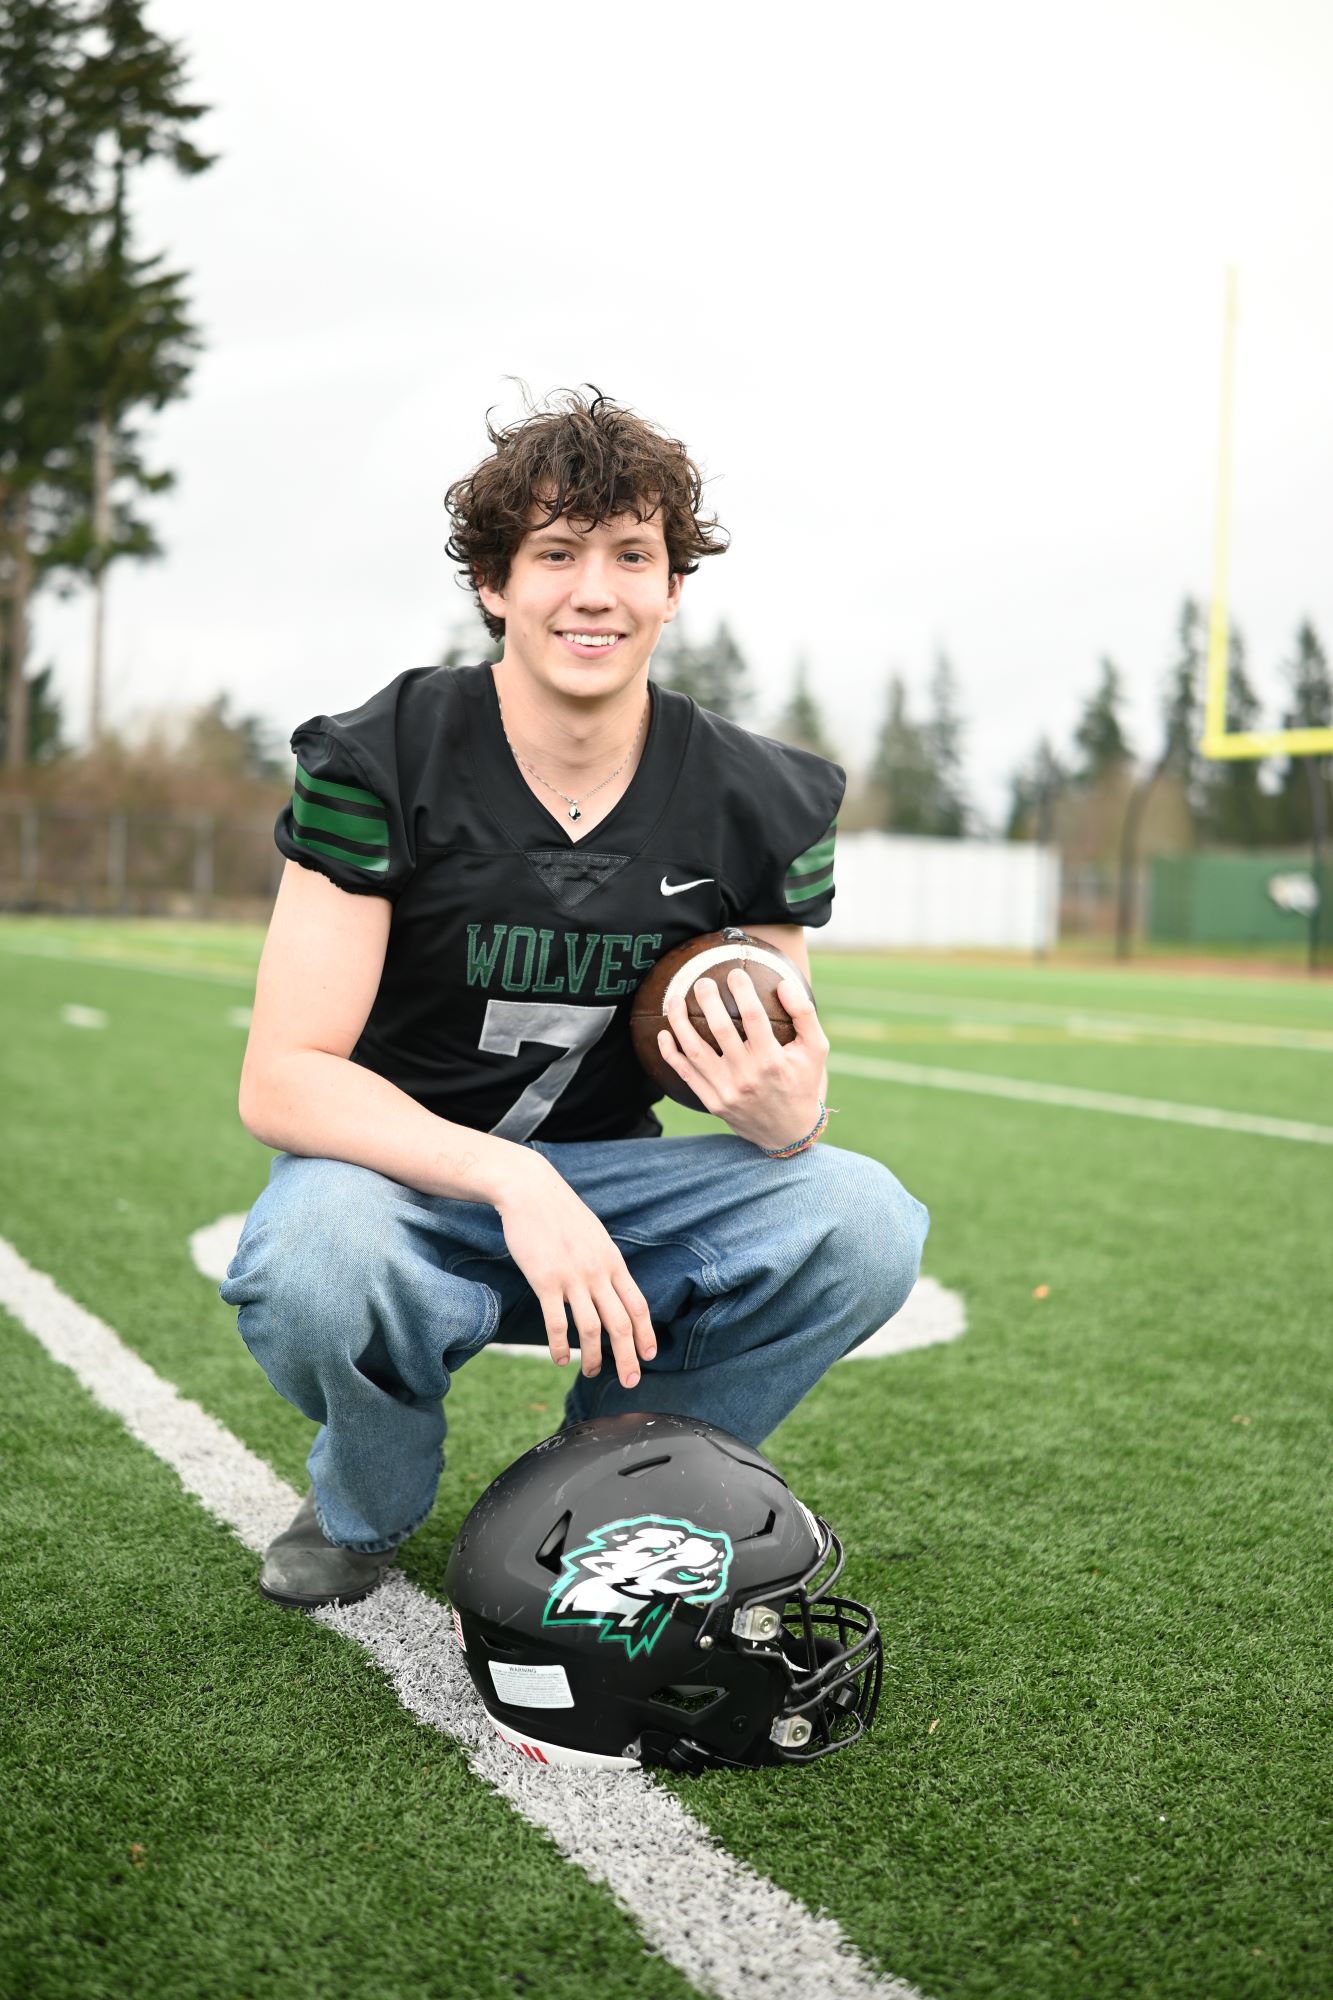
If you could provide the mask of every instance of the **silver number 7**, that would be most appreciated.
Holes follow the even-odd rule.
[[[535,1077],[491,1130],[493,1135],[522,1143],[536,1132],[572,1078],[582,1060],[605,1031],[616,1013],[613,1006],[591,1007],[539,1002],[491,1000],[487,1005],[479,1042],[481,1050],[517,1057],[523,1042],[542,1043],[566,1050]]]

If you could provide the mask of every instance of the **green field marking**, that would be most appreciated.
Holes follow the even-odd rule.
[[[825,1377],[768,1447],[799,1494],[831,1519],[849,1548],[846,1590],[876,1606],[890,1661],[880,1718],[862,1750],[802,1773],[715,1774],[679,1792],[727,1848],[811,1906],[824,1905],[868,1958],[909,1971],[940,2000],[1051,2000],[1113,1992],[1148,2000],[1320,2000],[1333,1986],[1320,1676],[1327,1648],[1328,1330],[1333,1254],[1322,1159],[1306,1146],[870,1082],[839,1095],[836,1143],[883,1157],[933,1211],[926,1269],[968,1300],[968,1338]],[[10,1793],[25,1934],[58,1956],[85,1911],[104,1914],[107,1839],[164,1797],[212,1811],[216,1791],[188,1758],[208,1719],[180,1702],[198,1660],[234,1671],[244,1716],[219,1723],[216,1800],[239,1803],[205,1853],[212,1911],[190,1885],[184,1916],[141,1911],[128,1964],[50,1993],[170,1990],[181,1938],[199,1926],[206,1971],[224,1966],[219,1924],[267,1938],[264,1867],[297,1886],[297,1943],[316,1939],[305,1883],[329,1861],[318,1834],[325,1790],[335,1830],[401,1797],[404,1717],[372,1672],[308,1723],[323,1681],[294,1683],[252,1616],[254,1563],[131,1444],[72,1422],[52,1366],[32,1348],[29,1388],[7,1367],[15,1423],[54,1473],[48,1488],[7,1446],[0,1459],[16,1613],[40,1659],[23,1698],[51,1750]],[[254,1199],[269,1159],[235,1119],[242,1039],[205,985],[92,966],[74,991],[62,964],[8,957],[0,984],[6,1123],[1,1170],[7,1236],[295,1484],[311,1428],[271,1391],[185,1248],[190,1231]],[[484,1483],[560,1419],[559,1371],[498,1356],[458,1375],[448,1401],[450,1462],[435,1512],[403,1554],[406,1573],[438,1594],[453,1534]],[[376,1921],[366,1990],[416,1995],[412,1964],[439,1972],[443,1826],[422,1837],[415,1793],[402,1810],[429,1902],[402,1843],[370,1866]],[[1185,1080],[1245,1072],[1280,1113],[1293,1076],[1322,1076],[1323,1058],[1278,1051],[1021,1046],[1004,1052],[1050,1082],[1100,1082],[1103,1064],[1181,1061]],[[656,1992],[618,1928],[603,1945],[597,1903],[570,1908],[560,1865],[546,1886],[597,1993]],[[1234,1019],[1319,1027],[1329,998],[1280,981],[1235,981]],[[500,1952],[541,1883],[510,1867],[484,1830],[480,1842]],[[314,1759],[321,1792],[270,1864],[263,1822],[300,1758]],[[1165,1012],[1222,1015],[1212,982],[1153,978]],[[304,1992],[287,1955],[266,1987],[242,1937],[234,1991]],[[1071,981],[1019,968],[996,998],[1069,999]],[[267,1796],[243,1762],[257,1704],[271,1753]],[[55,1017],[69,999],[110,1011],[108,1031],[78,1035]],[[1074,980],[1078,1004],[1131,989],[1142,1012],[1138,977]],[[180,1604],[215,1628],[208,1648],[175,1632]],[[667,1107],[669,1130],[716,1130],[713,1122]],[[164,1649],[173,1661],[171,1688],[142,1680]],[[519,1944],[510,1963],[542,1986],[543,1966]],[[202,1564],[199,1537],[228,1553],[222,1572]],[[889,993],[903,992],[897,960],[874,968]],[[486,1815],[480,1786],[449,1825]],[[406,1942],[386,1974],[381,1929]],[[974,967],[960,967],[959,996],[977,992]]]

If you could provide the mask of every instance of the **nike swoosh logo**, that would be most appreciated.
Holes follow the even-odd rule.
[[[670,896],[681,893],[691,888],[712,882],[714,878],[701,878],[685,883],[672,885],[668,883],[667,879],[664,874],[660,884],[660,892],[665,896]]]

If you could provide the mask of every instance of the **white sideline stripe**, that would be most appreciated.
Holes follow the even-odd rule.
[[[1215,1018],[1112,1011],[1106,1009],[943,995],[938,993],[890,994],[820,981],[819,998],[824,1006],[844,1007],[872,1015],[893,1014],[942,1018],[956,1022],[994,1021],[1053,1025],[1079,1036],[1104,1035],[1115,1038],[1135,1034],[1238,1047],[1259,1047],[1317,1053],[1333,1053],[1333,1030],[1221,1021]]]
[[[654,1949],[702,1992],[734,2000],[924,2000],[918,1989],[894,1976],[878,1974],[857,1957],[833,1920],[812,1913],[784,1891],[718,1847],[710,1833],[642,1772],[608,1773],[537,1768],[501,1744],[481,1709],[457,1648],[450,1612],[394,1570],[379,1590],[358,1604],[310,1614],[370,1650],[411,1715],[461,1742],[472,1768],[594,1880],[604,1885]],[[0,1237],[0,1302],[131,1434],[174,1469],[184,1488],[257,1552],[289,1521],[299,1497],[275,1472],[203,1409],[156,1375],[106,1324],[67,1296]]]
[[[1333,1145],[1333,1127],[1170,1101],[1148,1099],[966,1071],[837,1053],[827,1059],[830,1071],[881,1081],[996,1097],[1315,1144]]]

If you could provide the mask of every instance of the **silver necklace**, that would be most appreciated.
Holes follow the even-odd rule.
[[[597,785],[577,798],[571,797],[553,785],[517,752],[504,724],[503,709],[497,690],[497,698],[503,731],[508,745],[517,762],[547,789],[564,800],[568,807],[567,817],[574,823],[582,817],[582,802],[594,796],[612,782],[626,766],[637,748],[644,729],[650,705],[650,698],[646,698],[643,714],[629,750],[616,768]]]

